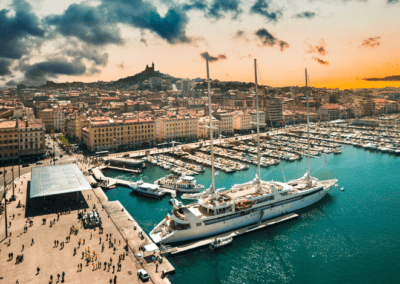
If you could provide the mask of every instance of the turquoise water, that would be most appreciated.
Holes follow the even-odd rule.
[[[341,155],[327,155],[329,174],[324,159],[311,158],[311,174],[321,179],[339,178],[339,189],[333,188],[326,197],[319,202],[298,212],[300,218],[237,238],[235,238],[231,246],[214,252],[206,248],[168,258],[176,269],[176,274],[170,277],[172,284],[189,283],[350,283],[399,283],[400,275],[400,190],[399,181],[400,157],[374,152],[370,152],[350,146],[343,146]],[[159,201],[131,194],[129,189],[123,187],[110,190],[106,193],[110,200],[119,200],[147,233],[165,217],[170,207],[166,198]],[[216,186],[228,188],[233,184],[247,181],[254,177],[257,168],[251,166],[249,170],[231,174],[219,173],[216,177]],[[307,165],[307,159],[296,162],[283,162],[284,173],[287,180],[299,177],[305,173]],[[261,169],[262,179],[284,181],[280,165],[266,169]],[[143,175],[143,180],[152,181],[166,174],[164,170],[149,164]],[[140,177],[118,172],[108,171],[105,175],[132,180]],[[210,170],[206,169],[204,173],[196,176],[197,181],[208,187]],[[342,186],[346,191],[339,191]]]

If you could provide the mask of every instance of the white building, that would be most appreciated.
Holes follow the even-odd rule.
[[[35,119],[35,117],[34,112],[32,108],[25,107],[20,109],[15,109],[13,113],[13,118],[16,119]]]

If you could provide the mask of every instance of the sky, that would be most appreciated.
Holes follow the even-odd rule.
[[[254,59],[258,60],[259,84],[276,87],[304,85],[304,69],[307,68],[311,86],[343,89],[364,88],[400,87],[400,54],[398,50],[400,43],[400,0],[183,0],[98,0],[94,1],[54,0],[1,0],[0,5],[0,87],[12,87],[22,83],[28,85],[40,85],[47,81],[64,82],[80,81],[85,82],[112,81],[139,73],[154,62],[156,70],[177,77],[194,79],[206,77],[205,57],[210,58],[210,77],[222,81],[254,81]]]

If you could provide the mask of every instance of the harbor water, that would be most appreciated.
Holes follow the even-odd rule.
[[[192,284],[228,283],[305,283],[309,284],[334,283],[398,283],[400,276],[400,182],[400,157],[379,152],[372,152],[350,146],[342,146],[342,155],[327,154],[328,169],[324,161],[324,157],[311,159],[311,174],[320,179],[339,178],[339,188],[334,188],[319,202],[298,212],[299,218],[276,226],[235,238],[232,245],[214,252],[207,248],[169,257],[170,262],[176,267],[176,274],[169,278],[173,284],[194,283]],[[161,201],[133,194],[128,188],[118,187],[105,192],[110,200],[119,200],[147,233],[165,217],[170,207],[167,196]],[[307,159],[295,162],[283,162],[283,173],[280,165],[260,170],[262,179],[281,181],[297,178],[303,175],[307,168]],[[141,178],[145,181],[152,182],[170,172],[153,165],[149,164],[141,176],[115,171],[103,171],[106,176],[135,181]],[[226,174],[220,171],[216,177],[216,187],[227,189],[234,184],[248,181],[255,177],[256,167],[251,165],[249,170]],[[196,176],[196,180],[207,188],[210,184],[210,169],[206,168],[205,172]]]

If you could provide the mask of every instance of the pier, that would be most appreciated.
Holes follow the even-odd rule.
[[[197,249],[201,247],[206,246],[210,244],[215,241],[215,239],[219,238],[228,237],[235,237],[252,232],[271,226],[287,221],[297,218],[299,214],[291,213],[286,215],[267,220],[262,222],[258,225],[257,223],[247,226],[228,232],[218,235],[213,236],[193,242],[194,243],[185,244],[170,248],[166,248],[166,250],[162,252],[165,255],[171,254],[172,255],[181,253],[186,252],[190,250]]]

